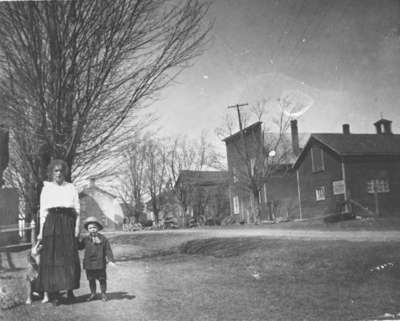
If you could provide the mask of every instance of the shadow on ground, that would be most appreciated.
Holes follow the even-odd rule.
[[[128,293],[129,292],[120,292],[116,291],[118,292],[111,292],[107,293],[107,296],[108,300],[106,301],[123,300],[131,300],[136,298],[136,296]],[[65,305],[73,305],[83,303],[87,303],[88,297],[89,299],[90,294],[86,294],[84,295],[76,296],[74,300],[72,302],[67,300],[66,298],[62,298],[60,304]],[[101,301],[101,297],[98,293],[96,299],[91,302],[100,301]]]

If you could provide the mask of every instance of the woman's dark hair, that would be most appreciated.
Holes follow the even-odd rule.
[[[53,179],[53,171],[56,165],[57,166],[61,166],[64,177],[66,178],[69,174],[70,169],[65,161],[61,159],[53,159],[49,164],[47,170],[47,177],[51,182]]]

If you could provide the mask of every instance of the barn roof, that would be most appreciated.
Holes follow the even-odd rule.
[[[258,121],[244,128],[243,129],[243,134],[246,135],[254,131],[262,129],[261,128],[261,126],[262,122]],[[223,141],[226,143],[227,143],[240,137],[241,135],[241,131],[239,131],[235,133],[221,140]]]
[[[205,185],[214,185],[226,183],[229,177],[228,172],[226,171],[205,171],[185,170],[181,170],[178,178],[176,184],[180,182],[184,184],[188,183],[190,184]]]
[[[306,153],[315,142],[318,142],[326,147],[334,153],[341,157],[364,156],[400,156],[400,134],[353,134],[331,133],[313,133],[310,137],[305,147],[295,162],[294,167],[297,168],[301,163]]]

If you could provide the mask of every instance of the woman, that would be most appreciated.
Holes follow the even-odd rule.
[[[77,239],[79,237],[80,207],[78,193],[73,184],[65,182],[65,178],[69,170],[67,164],[62,160],[52,160],[47,170],[52,182],[45,182],[40,197],[40,228],[38,239],[42,240],[43,248],[41,255],[41,262],[39,272],[39,276],[42,288],[46,292],[42,302],[49,302],[47,293],[57,293],[62,290],[67,290],[68,299],[72,300],[74,297],[72,290],[79,288],[80,272],[80,268]],[[58,304],[58,295],[53,303]]]

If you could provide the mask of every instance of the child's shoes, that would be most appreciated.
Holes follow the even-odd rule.
[[[91,301],[96,299],[96,294],[92,293],[87,300],[87,301]]]

